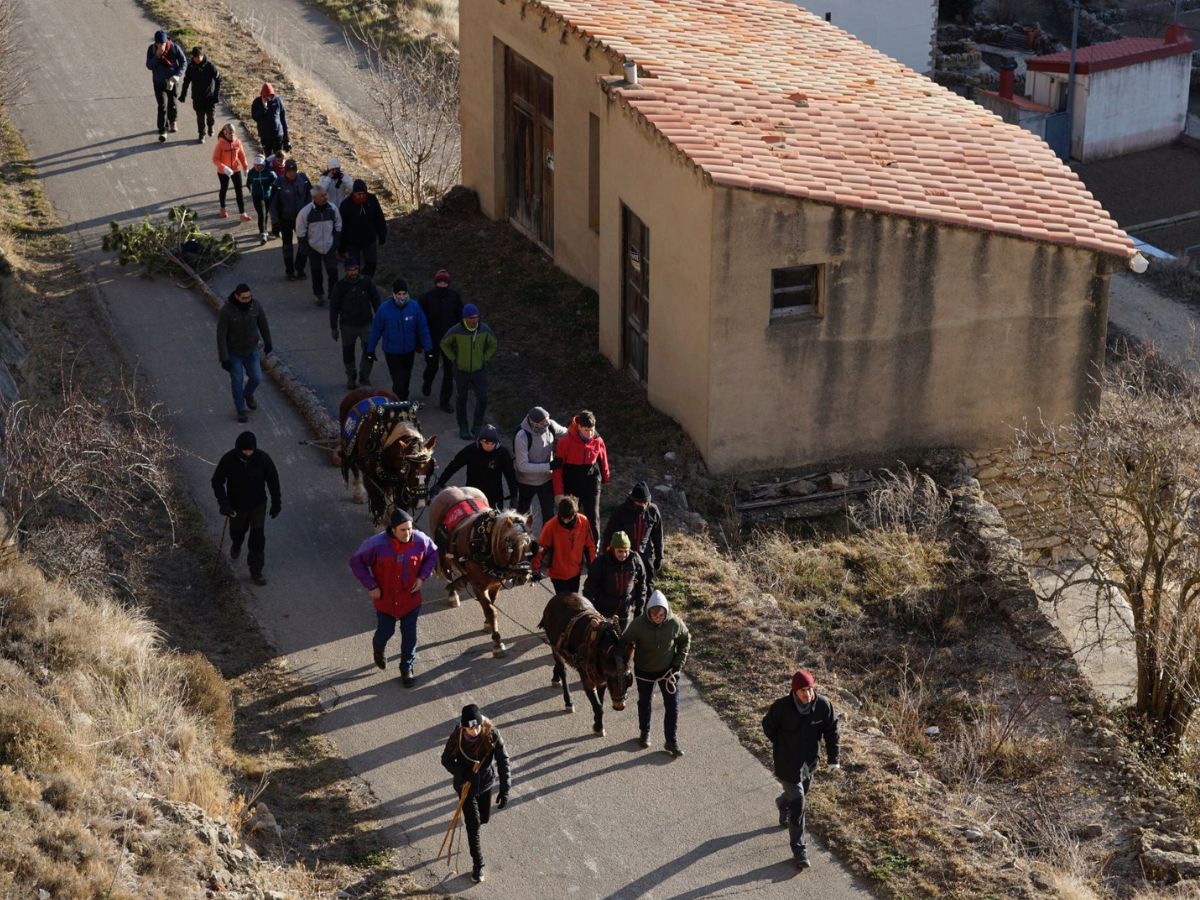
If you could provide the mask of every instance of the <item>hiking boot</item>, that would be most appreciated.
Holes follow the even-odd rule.
[[[351,375],[347,377],[346,385],[345,385],[348,390],[352,390],[357,387],[358,383],[354,375]]]
[[[237,421],[240,423],[247,423],[249,420],[248,414],[245,410],[241,410],[237,412]]]
[[[682,757],[684,753],[677,743],[673,742],[669,742],[665,744],[664,749],[667,753],[676,758]]]
[[[401,672],[401,680],[404,687],[412,687],[415,682],[415,677],[412,668],[404,668]]]
[[[231,560],[236,560],[240,557],[241,551],[241,543],[237,544],[232,544],[229,552]]]
[[[166,136],[165,132],[158,132],[158,142],[166,142]]]
[[[811,862],[809,859],[805,850],[800,850],[794,857],[794,864],[797,870],[802,871],[811,868]]]
[[[251,573],[251,579],[253,583],[260,586],[264,586],[267,584],[267,580],[262,573]]]
[[[649,749],[650,745],[649,735],[648,732],[641,732],[637,742],[641,749]]]
[[[254,410],[258,409],[258,405],[254,397],[250,395],[246,395],[244,398],[246,404],[249,409]]]
[[[228,218],[228,213],[225,208],[221,208],[217,214],[217,217],[222,218]]]
[[[202,133],[198,136],[197,143],[202,144],[206,141],[206,136]]]
[[[386,669],[386,661],[384,655],[384,651],[378,648],[373,648],[374,660],[375,665],[381,670]]]
[[[266,244],[268,240],[268,234],[265,232],[260,232],[260,244]]]
[[[169,132],[173,133],[177,132],[177,124],[172,120],[169,124],[168,129]]]
[[[477,883],[483,882],[486,878],[483,864],[473,865],[471,876],[472,880]]]

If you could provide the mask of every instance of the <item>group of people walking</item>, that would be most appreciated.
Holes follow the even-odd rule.
[[[675,758],[684,755],[678,738],[680,680],[691,645],[690,630],[656,583],[664,561],[663,519],[646,482],[638,481],[600,529],[600,493],[611,477],[606,445],[591,411],[582,409],[564,427],[542,406],[533,406],[513,434],[510,452],[498,427],[487,422],[488,366],[499,344],[476,304],[464,302],[444,267],[433,274],[433,288],[414,299],[404,278],[395,279],[386,298],[374,281],[380,247],[387,239],[387,218],[362,179],[348,179],[332,157],[314,184],[293,159],[284,103],[268,82],[250,107],[262,149],[250,165],[231,123],[219,129],[213,148],[222,218],[231,186],[241,219],[248,222],[243,193],[249,190],[261,243],[280,236],[285,276],[301,280],[309,270],[315,303],[322,305],[328,288],[330,335],[340,345],[347,390],[369,384],[380,351],[397,398],[408,400],[416,352],[424,354],[421,393],[456,415],[462,446],[436,483],[440,490],[461,472],[495,509],[510,505],[532,517],[536,499],[541,525],[531,577],[550,580],[556,593],[580,592],[619,629],[624,646],[631,646],[638,693],[638,746],[649,749],[655,687],[664,701],[664,749]],[[400,631],[399,676],[404,687],[414,687],[422,589],[438,566],[438,549],[406,510],[392,509],[383,530],[361,543],[348,565],[372,602],[376,616],[371,659],[381,671],[387,667],[386,645]],[[810,866],[805,843],[805,803],[823,741],[830,770],[839,769],[838,721],[828,697],[817,694],[814,676],[802,668],[793,675],[789,693],[772,704],[762,726],[774,749],[772,768],[783,789],[775,803],[798,869]],[[511,762],[499,730],[475,704],[467,704],[440,755],[462,803],[475,882],[485,880],[480,828],[490,820],[493,797],[499,810],[508,804],[512,781]],[[265,586],[265,519],[279,516],[282,506],[278,471],[252,431],[243,431],[213,471],[212,487],[231,539],[230,558],[239,560],[245,543],[251,579]],[[156,96],[158,140],[176,131],[177,103],[192,95],[199,144],[212,136],[223,76],[197,45],[188,56],[161,30],[146,54]],[[246,423],[262,378],[261,357],[273,351],[267,312],[244,282],[232,291],[217,320],[218,359],[229,375],[237,420]],[[468,417],[468,395],[476,402]]]

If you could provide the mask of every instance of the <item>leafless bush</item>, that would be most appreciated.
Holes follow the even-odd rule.
[[[958,728],[941,749],[941,771],[944,779],[974,788],[990,778],[1030,778],[1062,758],[1063,742],[1060,735],[1054,738],[1026,733],[1026,727],[1047,698],[1047,692],[1042,689],[1023,692],[1008,701],[995,696],[986,702]]]
[[[346,42],[365,54],[370,95],[381,125],[377,149],[388,185],[395,195],[415,207],[434,201],[458,181],[461,173],[461,133],[458,92],[458,55],[452,48],[433,41],[412,42],[403,52],[387,45],[379,31],[359,24],[347,28]]]
[[[1136,712],[1147,721],[1154,736],[1167,749],[1178,747],[1200,703],[1200,421],[1200,396],[1195,385],[1177,374],[1165,379],[1155,355],[1130,354],[1103,373],[1101,403],[1063,425],[1028,428],[1020,432],[1013,454],[1015,480],[1023,512],[1038,532],[1059,537],[1074,559],[1060,574],[1055,596],[1072,589],[1086,589],[1094,595],[1094,616],[1099,634],[1103,623],[1125,623],[1117,639],[1133,643],[1137,664]]]
[[[86,391],[67,378],[60,402],[51,408],[23,400],[10,406],[4,417],[0,451],[0,501],[7,515],[3,540],[12,541],[22,534],[34,512],[66,511],[70,518],[88,520],[103,533],[121,532],[133,536],[133,525],[149,504],[157,504],[171,517],[167,496],[170,489],[169,461],[172,455],[168,434],[157,420],[157,408],[144,405],[130,384],[121,386],[114,396],[102,397]]]
[[[1024,855],[1035,862],[1039,871],[1052,886],[1057,896],[1069,900],[1096,900],[1100,895],[1094,886],[1094,880],[1101,867],[1090,859],[1087,850],[1073,831],[1053,798],[1043,796],[1035,779],[1031,783],[1034,796],[1031,802],[1017,807],[1007,815],[1006,831],[1014,836]]]
[[[855,523],[861,528],[874,531],[897,530],[931,539],[936,537],[947,518],[952,504],[952,497],[927,474],[914,472],[903,464],[897,472],[886,470],[877,479],[878,485],[852,513]]]

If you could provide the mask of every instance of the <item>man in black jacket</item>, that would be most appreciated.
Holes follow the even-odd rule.
[[[249,531],[248,564],[252,580],[260,586],[267,583],[263,573],[265,542],[265,518],[267,514],[267,491],[271,499],[269,517],[276,518],[281,510],[281,495],[277,470],[270,456],[257,448],[254,432],[244,431],[236,439],[235,448],[222,456],[211,479],[211,483],[222,515],[228,518],[231,541],[230,556],[236,560],[240,555],[243,541]]]
[[[373,357],[367,353],[367,344],[374,315],[381,303],[379,290],[369,275],[360,275],[358,259],[348,256],[344,264],[345,276],[336,282],[331,292],[330,309],[330,323],[334,340],[341,340],[343,360],[347,377],[346,388],[352,391],[356,386],[369,384]],[[355,361],[356,343],[361,344],[361,358],[357,370]]]
[[[510,451],[501,445],[498,429],[492,424],[482,428],[476,441],[463,447],[455,456],[439,478],[436,485],[438,490],[444,488],[452,476],[461,468],[466,467],[466,485],[482,491],[486,495],[490,508],[499,509],[504,505],[504,481],[508,487],[508,496],[515,505],[517,490],[515,469]]]
[[[804,835],[806,798],[813,774],[818,764],[819,742],[824,741],[827,762],[830,771],[840,771],[838,721],[830,700],[816,693],[814,676],[808,670],[800,669],[793,674],[790,694],[774,701],[763,720],[763,730],[773,747],[773,771],[783,788],[783,793],[776,799],[780,827],[788,827],[793,858],[797,869],[808,869],[811,864],[807,856]]]
[[[491,721],[482,715],[477,705],[468,703],[462,710],[459,726],[455,727],[444,748],[441,758],[442,766],[452,774],[455,791],[462,798],[464,787],[468,790],[462,806],[473,864],[472,877],[475,882],[484,882],[484,863],[481,846],[480,829],[490,819],[492,791],[499,768],[499,789],[496,806],[501,810],[507,805],[510,788],[510,772],[509,757],[500,734]]]
[[[302,252],[296,258],[294,242],[297,215],[312,201],[310,181],[306,174],[300,173],[295,158],[288,158],[284,165],[284,177],[278,180],[270,199],[270,208],[273,227],[279,232],[282,242],[282,250],[287,280],[303,280],[308,256]]]
[[[605,526],[601,542],[602,546],[609,545],[616,531],[623,531],[630,537],[634,551],[640,556],[644,565],[649,586],[653,586],[656,575],[661,568],[663,555],[663,530],[661,513],[653,501],[648,485],[641,481],[636,483],[627,498],[610,516]]]
[[[376,272],[378,255],[377,248],[385,243],[387,234],[387,223],[377,198],[367,191],[365,180],[355,179],[352,185],[352,192],[340,205],[339,211],[342,219],[342,228],[340,240],[340,251],[342,255],[351,254],[360,260],[365,274],[372,278]]]
[[[463,301],[459,292],[450,287],[450,273],[444,267],[434,275],[434,288],[419,298],[419,303],[427,319],[434,350],[425,354],[425,365],[422,381],[423,396],[430,397],[440,364],[442,371],[442,381],[439,393],[439,406],[445,413],[453,412],[451,401],[454,386],[453,367],[440,349],[440,343],[446,332],[462,319]]]
[[[215,65],[204,55],[202,47],[196,46],[191,49],[191,58],[185,71],[180,96],[180,102],[186,101],[189,87],[193,90],[192,106],[196,115],[199,143],[204,143],[206,136],[212,137],[213,131],[215,107],[219,100],[222,77]]]
[[[627,628],[631,609],[635,617],[641,615],[647,594],[647,580],[645,570],[640,557],[632,552],[630,538],[625,532],[619,531],[612,535],[606,551],[595,558],[590,567],[582,593],[606,619],[618,616],[621,633]]]

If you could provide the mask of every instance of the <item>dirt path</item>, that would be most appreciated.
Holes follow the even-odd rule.
[[[609,737],[592,738],[586,715],[567,716],[549,682],[548,656],[535,629],[547,595],[537,588],[505,592],[503,628],[513,648],[506,660],[491,659],[477,606],[448,609],[436,587],[427,592],[418,663],[419,687],[409,691],[371,666],[368,640],[375,621],[369,602],[346,568],[346,558],[370,530],[361,507],[351,505],[323,456],[297,445],[307,435],[298,417],[270,385],[264,387],[251,426],[279,466],[284,487],[283,516],[268,524],[267,587],[245,586],[256,621],[287,664],[318,691],[326,710],[322,727],[379,800],[369,818],[401,851],[397,863],[439,890],[454,892],[471,886],[468,879],[431,862],[454,801],[438,752],[463,703],[477,701],[503,730],[514,757],[514,799],[485,834],[490,879],[474,896],[666,897],[732,892],[758,897],[794,897],[798,884],[773,812],[776,783],[689,685],[683,684],[681,740],[690,753],[677,762],[658,750],[636,750],[634,712],[609,713]],[[23,38],[42,50],[26,91],[12,109],[51,199],[130,356],[136,359],[150,392],[167,406],[175,439],[190,454],[180,463],[180,477],[198,506],[214,541],[221,532],[208,485],[213,463],[242,429],[233,419],[227,379],[215,362],[212,313],[191,293],[121,271],[98,248],[109,220],[134,221],[184,200],[213,223],[215,181],[207,147],[173,138],[160,146],[153,136],[153,102],[142,60],[154,28],[128,0],[112,0],[101,6],[78,0],[24,1]],[[313,306],[306,284],[284,282],[276,245],[251,252],[220,283],[249,282],[270,313],[276,349],[298,365],[330,405],[340,396],[341,356],[329,336],[327,310]],[[866,894],[826,852],[816,852],[817,869],[803,876],[804,888],[829,899]],[[449,417],[436,412],[423,417],[427,428],[441,434],[443,458],[459,448]],[[79,55],[75,44],[55,39],[64,20],[106,52]],[[250,225],[222,224],[248,237]]]

